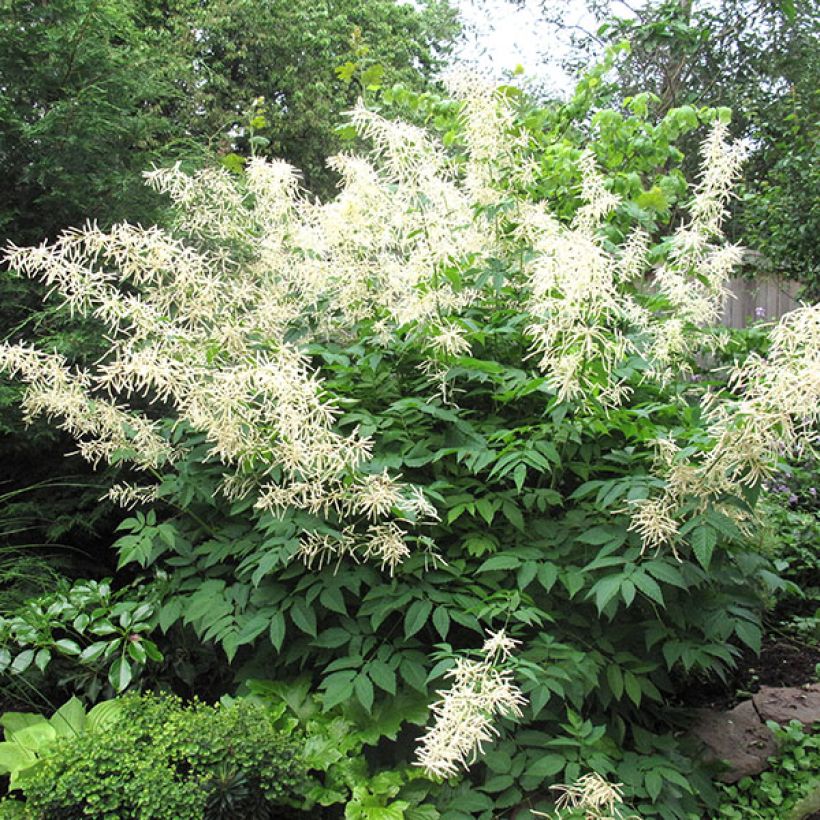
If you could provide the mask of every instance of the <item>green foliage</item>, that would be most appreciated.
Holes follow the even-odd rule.
[[[668,424],[697,435],[696,385],[680,385],[667,397],[644,385],[630,407],[609,412],[607,420],[567,415],[567,408],[543,392],[543,379],[520,368],[523,341],[511,315],[472,317],[485,334],[473,357],[454,361],[447,380],[460,391],[458,408],[422,401],[427,385],[411,347],[366,356],[358,345],[322,348],[313,354],[331,389],[352,399],[340,423],[379,433],[372,469],[392,468],[426,489],[441,511],[443,521],[428,531],[447,564],[424,557],[423,547],[388,580],[368,565],[329,566],[316,572],[291,561],[301,531],[316,524],[309,514],[291,509],[280,518],[254,511],[247,502],[219,502],[213,495],[222,471],[199,462],[198,437],[191,437],[191,460],[178,465],[187,481],[169,478],[159,494],[195,514],[167,522],[175,531],[172,546],[156,535],[150,555],[173,566],[158,619],[165,628],[179,619],[222,647],[228,657],[284,679],[310,667],[327,711],[354,699],[367,712],[414,692],[426,697],[450,662],[430,666],[430,647],[465,648],[480,642],[485,626],[502,622],[523,641],[521,677],[531,702],[525,729],[509,726],[477,772],[475,805],[510,807],[550,782],[568,782],[590,768],[625,782],[631,802],[647,816],[682,817],[710,791],[669,739],[652,731],[668,714],[666,699],[694,673],[724,674],[743,645],[760,648],[760,594],[776,582],[765,559],[740,548],[739,535],[728,518],[713,509],[693,520],[683,561],[643,554],[623,508],[630,498],[642,498],[657,481],[651,474],[652,454],[639,446],[658,437]],[[466,799],[466,784],[446,798],[453,809]],[[631,736],[635,749],[625,754],[619,747]]]
[[[335,69],[348,62],[367,85],[383,80],[426,86],[457,31],[454,12],[445,0],[408,4],[384,0],[366,3],[260,2],[117,0],[58,0],[44,4],[12,0],[0,4],[0,157],[5,183],[0,191],[0,245],[36,243],[90,219],[107,226],[125,218],[147,225],[165,220],[164,203],[142,183],[142,173],[152,166],[180,160],[193,167],[222,158],[236,169],[237,151],[282,154],[304,169],[313,188],[332,189],[333,181],[323,161],[339,147],[338,120],[360,91],[360,85],[339,79]],[[46,289],[0,269],[0,339],[37,338],[80,364],[105,352],[97,323],[80,320],[53,306],[40,307]],[[44,422],[25,427],[18,411],[20,389],[0,378],[0,479],[18,488],[63,474],[70,483],[89,483],[88,470],[75,459],[65,461],[70,443]],[[24,511],[41,541],[92,551],[109,537],[110,505],[98,502],[100,493],[66,486],[32,494]],[[251,128],[244,113],[258,96],[267,100],[264,128]]]
[[[73,696],[48,719],[39,714],[7,712],[0,716],[0,723],[4,730],[4,742],[0,744],[0,773],[10,775],[9,786],[10,791],[26,788],[27,783],[61,738],[75,739],[86,731],[92,732],[103,729],[117,719],[121,705],[116,701],[104,701],[86,713],[81,701]]]
[[[20,785],[25,797],[25,817],[53,820],[78,816],[98,818],[140,817],[173,820],[180,818],[224,820],[237,817],[260,818],[276,816],[277,807],[295,805],[307,771],[300,759],[299,739],[277,726],[277,714],[244,701],[229,707],[213,707],[197,702],[185,706],[176,697],[127,696],[118,702],[117,717],[103,725],[89,727],[81,734],[56,740],[32,774]]]
[[[318,334],[302,348],[324,392],[336,401],[335,431],[372,437],[372,457],[360,468],[370,475],[400,475],[437,508],[439,521],[417,526],[411,513],[402,518],[410,554],[389,576],[354,552],[316,569],[295,560],[304,533],[338,534],[368,521],[348,521],[331,505],[313,511],[294,505],[273,512],[257,505],[259,487],[232,499],[220,492],[226,467],[213,456],[213,440],[178,419],[167,419],[160,430],[177,447],[170,465],[157,475],[156,503],[120,524],[119,567],[143,574],[114,607],[98,606],[77,634],[93,642],[91,620],[102,622],[103,647],[79,649],[110,661],[115,685],[128,682],[147,660],[138,650],[181,624],[217,647],[242,679],[292,680],[307,672],[319,705],[301,713],[276,686],[262,694],[280,697],[325,745],[316,766],[325,776],[312,800],[347,804],[353,817],[464,819],[538,805],[549,786],[594,771],[624,784],[625,800],[645,817],[688,818],[716,802],[707,776],[686,757],[671,731],[678,717],[670,704],[695,675],[725,676],[744,647],[760,650],[762,603],[782,582],[737,525],[733,512],[751,514],[759,486],[685,500],[675,550],[647,548],[632,525],[631,505],[664,488],[656,469],[656,441],[668,439],[680,445],[680,459],[712,448],[700,401],[708,389],[720,399],[730,394],[725,384],[692,381],[685,376],[693,351],[685,351],[663,379],[649,378],[639,343],[618,362],[616,378],[626,389],[622,403],[603,400],[610,376],[601,358],[584,351],[585,396],[566,400],[532,360],[523,265],[533,250],[516,239],[516,200],[552,203],[557,220],[569,224],[578,212],[579,157],[584,129],[569,129],[566,110],[536,112],[524,104],[511,130],[531,133],[536,171],[526,183],[510,182],[503,202],[484,207],[497,230],[499,257],[442,261],[435,272],[459,293],[474,287],[477,293],[452,320],[470,343],[470,355],[431,351],[424,322],[411,320],[385,334],[379,316],[368,315],[336,336]],[[502,627],[522,644],[514,674],[529,701],[521,721],[501,720],[498,737],[468,777],[434,789],[391,765],[371,777],[360,768],[363,745],[373,745],[376,757],[406,764],[423,710],[458,655],[482,644],[486,630]],[[722,113],[673,108],[659,125],[647,117],[647,99],[634,98],[633,115],[597,112],[593,148],[623,203],[602,226],[603,242],[617,249],[633,225],[657,234],[686,194],[676,168],[675,138]],[[96,771],[102,801],[146,799],[197,807],[187,783],[166,784],[162,766],[142,766],[142,748],[125,758],[143,780],[113,785],[108,753],[77,746],[79,772],[89,785]],[[453,105],[394,93],[396,103],[428,107],[459,165],[469,145]],[[264,450],[247,459],[249,474],[257,467],[272,484],[289,480],[281,465]],[[662,313],[671,309],[663,297],[626,284],[635,305]],[[286,342],[297,345],[321,312],[299,316]],[[70,779],[43,781],[37,800],[56,799]],[[10,636],[32,660],[39,632]],[[258,336],[247,351],[276,350],[279,339]],[[202,352],[209,363],[221,356],[221,336]],[[413,786],[433,804],[420,809],[407,793]],[[345,722],[356,709],[355,732],[333,721],[340,709]],[[571,118],[587,111],[583,89]],[[158,749],[172,743],[170,729],[162,729]],[[54,640],[51,621],[44,628],[46,650]],[[594,329],[612,335],[608,315]],[[226,792],[241,781],[225,773]],[[669,250],[656,241],[654,259]]]
[[[324,807],[344,805],[344,817],[353,820],[434,820],[439,816],[430,804],[421,805],[434,787],[417,768],[411,768],[404,763],[372,772],[372,753],[366,756],[365,748],[372,750],[386,739],[395,741],[406,722],[421,724],[426,718],[426,701],[417,693],[409,693],[377,708],[366,709],[353,699],[324,710],[322,700],[313,690],[310,678],[304,676],[288,684],[248,678],[240,689],[251,699],[276,709],[286,707],[285,715],[297,721],[306,738],[302,757],[309,770],[309,779],[303,794],[309,803]]]
[[[113,593],[109,581],[83,581],[31,599],[16,611],[0,619],[0,672],[15,676],[38,671],[43,674],[55,660],[66,674],[66,661],[71,660],[68,679],[76,690],[80,690],[93,699],[98,697],[106,679],[114,692],[120,693],[129,686],[136,672],[149,662],[162,660],[162,655],[146,634],[156,623],[155,606],[145,598],[145,589],[140,589],[141,601],[134,601],[132,591],[127,586]]]
[[[816,548],[820,540],[820,485],[817,460],[811,457],[784,466],[783,470],[769,482],[761,504],[765,525],[760,534],[763,549],[774,558],[779,573],[802,589],[802,594],[811,599],[820,600],[820,588],[816,573],[817,561]]]
[[[743,192],[735,207],[732,233],[736,240],[765,254],[767,269],[804,282],[809,299],[817,295],[817,246],[818,132],[817,49],[818,11],[816,3],[772,3],[759,0],[723,0],[719,3],[649,0],[632,8],[632,13],[622,17],[605,0],[588,0],[587,5],[600,24],[595,35],[575,35],[571,66],[585,66],[603,44],[629,43],[614,66],[616,71],[597,86],[599,104],[628,106],[630,97],[649,91],[653,108],[661,118],[672,108],[724,107],[733,110],[732,132],[752,139],[753,152],[745,170]],[[544,14],[559,24],[561,6],[543,3]]]
[[[182,19],[202,33],[191,45],[194,58],[202,67],[200,86],[191,89],[202,118],[197,131],[203,135],[219,134],[217,147],[220,152],[250,153],[252,138],[257,153],[285,158],[302,170],[309,187],[329,194],[334,184],[324,161],[341,146],[336,130],[343,114],[368,87],[403,82],[421,88],[429,84],[458,31],[455,12],[446,0],[430,0],[414,5],[383,0],[363,4],[354,0],[338,0],[332,4],[299,2],[245,0],[199,4],[182,1]],[[243,110],[255,98],[265,99],[265,129],[253,129],[239,119]],[[232,123],[243,127],[237,138],[228,137],[227,130]]]
[[[583,73],[569,101],[541,103],[511,85],[499,89],[515,107],[514,137],[527,139],[532,148],[529,160],[534,162],[533,177],[526,189],[516,192],[536,202],[548,203],[551,211],[569,222],[581,204],[579,157],[584,149],[590,149],[607,177],[607,189],[623,198],[623,203],[602,228],[613,247],[621,244],[630,230],[638,225],[660,243],[650,255],[651,262],[660,262],[669,247],[659,242],[665,230],[691,196],[687,180],[691,172],[684,149],[690,150],[689,165],[696,151],[691,151],[693,139],[705,125],[728,115],[727,111],[705,106],[686,105],[668,108],[659,116],[657,109],[658,96],[646,90],[621,99],[608,91],[605,79],[617,64],[623,49],[616,46],[608,49],[602,60]],[[463,149],[464,135],[457,102],[432,92],[421,93],[412,88],[400,85],[385,89],[379,100],[386,110],[438,130],[444,143],[457,153]]]
[[[798,721],[793,721],[787,726],[781,727],[771,722],[767,725],[774,731],[779,743],[778,753],[769,759],[770,769],[754,777],[745,777],[734,785],[721,787],[721,802],[716,817],[728,820],[747,820],[754,817],[763,820],[802,820],[820,810],[820,734],[806,730]]]

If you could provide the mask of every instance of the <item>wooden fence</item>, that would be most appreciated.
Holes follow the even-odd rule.
[[[753,280],[743,279],[732,279],[728,286],[733,296],[727,299],[722,320],[724,327],[741,328],[756,318],[764,318],[771,321],[776,320],[784,314],[800,306],[795,297],[800,287],[799,282],[771,277],[758,277]]]

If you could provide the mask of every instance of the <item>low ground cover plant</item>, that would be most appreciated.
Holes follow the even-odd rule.
[[[723,794],[717,817],[738,820],[747,817],[796,820],[813,816],[820,810],[820,739],[816,731],[819,727],[815,725],[814,732],[793,720],[789,725],[785,726],[770,723],[770,728],[774,731],[779,743],[778,754],[771,759],[771,768],[755,777],[744,777],[736,785],[722,787]]]
[[[298,815],[307,774],[297,738],[277,726],[277,713],[245,701],[221,709],[199,703],[185,705],[171,696],[129,695],[117,701],[103,701],[95,709],[104,710],[105,720],[96,719],[92,709],[88,727],[77,720],[52,740],[31,767],[11,783],[12,793],[23,792],[26,801],[19,810],[22,817],[51,819],[79,817],[108,818],[142,817],[147,818],[261,818]],[[30,715],[29,734],[46,724]]]
[[[691,113],[712,122],[704,138],[702,175],[683,211],[683,192],[601,174],[596,151],[562,143],[557,165],[536,122],[522,121],[514,92],[456,76],[447,140],[358,105],[350,120],[370,151],[330,160],[341,181],[338,196],[322,204],[301,192],[295,168],[253,158],[240,175],[215,167],[190,175],[177,168],[152,170],[147,181],[174,202],[179,216],[175,232],[122,224],[107,232],[89,224],[39,248],[11,248],[6,257],[15,268],[43,279],[72,310],[97,318],[110,333],[110,353],[92,368],[75,368],[58,354],[19,345],[0,348],[0,367],[26,381],[25,413],[55,418],[91,462],[120,465],[122,480],[108,496],[135,511],[120,524],[119,566],[137,580],[89,613],[47,605],[39,632],[5,619],[3,662],[19,676],[67,655],[124,691],[163,656],[163,632],[184,626],[222,652],[240,684],[267,678],[284,684],[306,674],[324,715],[339,709],[362,731],[364,753],[390,786],[348,816],[456,820],[555,806],[555,784],[570,788],[592,773],[619,786],[624,805],[644,817],[691,818],[718,799],[708,780],[676,738],[670,700],[695,674],[725,675],[744,646],[760,649],[762,604],[783,582],[752,541],[757,495],[791,449],[812,445],[820,398],[820,308],[803,306],[773,328],[765,357],[751,352],[726,378],[694,379],[697,355],[717,349],[723,336],[712,332],[739,249],[724,241],[720,227],[745,148],[729,142],[722,112]],[[678,218],[663,231],[673,200]]]

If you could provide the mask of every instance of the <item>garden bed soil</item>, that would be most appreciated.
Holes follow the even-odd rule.
[[[739,660],[737,667],[725,683],[717,678],[692,682],[680,696],[680,705],[690,707],[706,707],[720,709],[729,709],[758,692],[762,686],[777,687],[799,687],[817,680],[816,668],[820,661],[820,647],[814,647],[772,634],[764,638],[759,657],[747,649]]]

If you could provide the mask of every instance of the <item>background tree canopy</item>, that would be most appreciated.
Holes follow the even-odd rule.
[[[762,252],[775,272],[803,281],[809,291],[817,293],[818,173],[817,155],[820,96],[817,85],[819,16],[817,2],[792,4],[791,0],[721,0],[716,4],[693,0],[668,0],[635,5],[607,0],[587,0],[588,9],[600,25],[596,32],[573,28],[568,66],[575,71],[587,65],[603,47],[625,41],[631,46],[617,61],[611,83],[602,85],[599,96],[608,106],[646,91],[656,95],[658,116],[675,107],[727,107],[733,110],[733,134],[752,140],[753,151],[746,165],[739,199],[735,204],[730,232],[735,240]],[[559,29],[564,27],[567,6],[543,3],[543,14]],[[683,145],[685,155],[694,156],[690,140]]]

